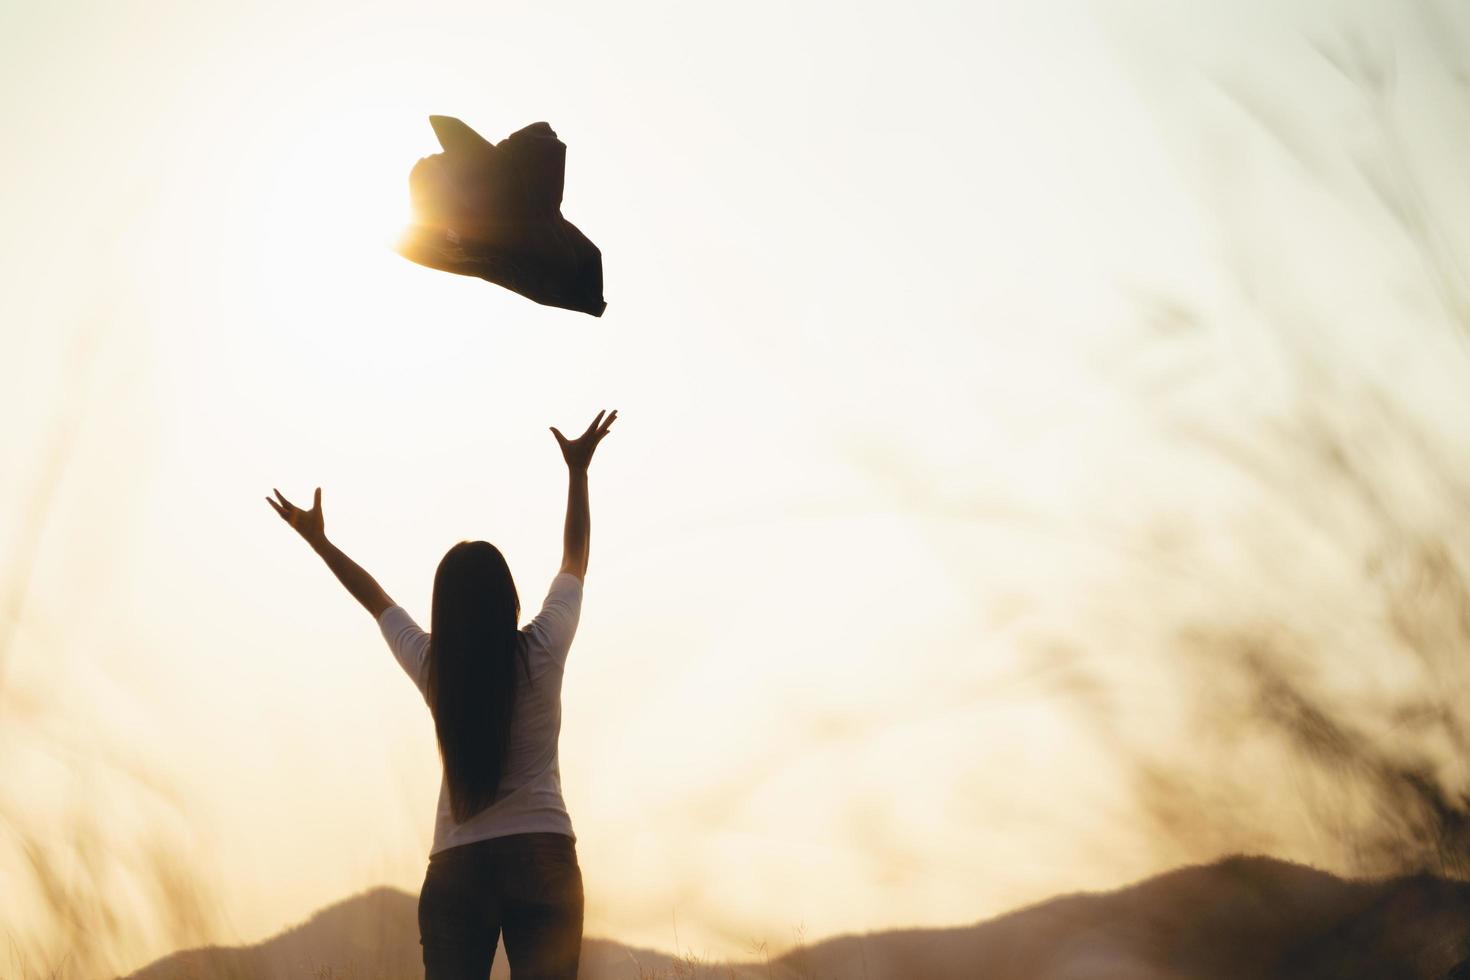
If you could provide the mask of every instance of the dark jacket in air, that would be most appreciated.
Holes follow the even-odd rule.
[[[399,253],[417,263],[440,270],[482,278],[512,290],[539,303],[600,316],[603,310],[601,251],[561,214],[566,148],[546,122],[533,123],[494,145],[456,118],[431,115],[430,121],[444,152],[423,158],[413,167],[409,180],[415,222],[398,245]]]

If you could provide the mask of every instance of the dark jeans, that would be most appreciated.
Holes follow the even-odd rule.
[[[426,980],[487,980],[501,932],[514,980],[576,980],[583,924],[583,887],[574,844],[568,836],[552,833],[533,833],[493,838],[451,848],[432,855],[420,896],[418,912]]]

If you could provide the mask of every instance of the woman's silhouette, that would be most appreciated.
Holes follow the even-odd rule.
[[[580,438],[569,440],[553,427],[569,472],[563,560],[539,614],[518,630],[519,603],[512,576],[500,552],[488,542],[461,542],[447,551],[435,574],[430,633],[423,632],[368,574],[326,538],[318,487],[311,510],[298,509],[277,491],[267,502],[309,543],[347,589],[377,620],[395,657],[422,692],[434,718],[443,771],[432,850],[418,906],[426,979],[487,978],[501,932],[515,980],[572,980],[577,973],[583,918],[583,893],[571,822],[561,794],[558,755],[562,671],[578,621],[591,535],[586,472],[596,448],[618,415],[598,415]]]

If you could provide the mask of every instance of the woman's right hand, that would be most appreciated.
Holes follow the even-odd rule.
[[[551,431],[558,443],[569,470],[576,471],[585,471],[588,467],[597,446],[617,417],[617,411],[613,410],[604,417],[605,412],[600,411],[582,435],[576,439],[568,440],[556,427],[551,427]]]

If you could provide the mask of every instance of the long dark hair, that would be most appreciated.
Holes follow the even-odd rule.
[[[431,706],[454,819],[459,824],[489,806],[496,798],[508,751],[511,716],[515,701],[519,600],[508,565],[499,550],[485,541],[464,541],[453,546],[442,559],[435,574],[428,668],[428,701]]]

